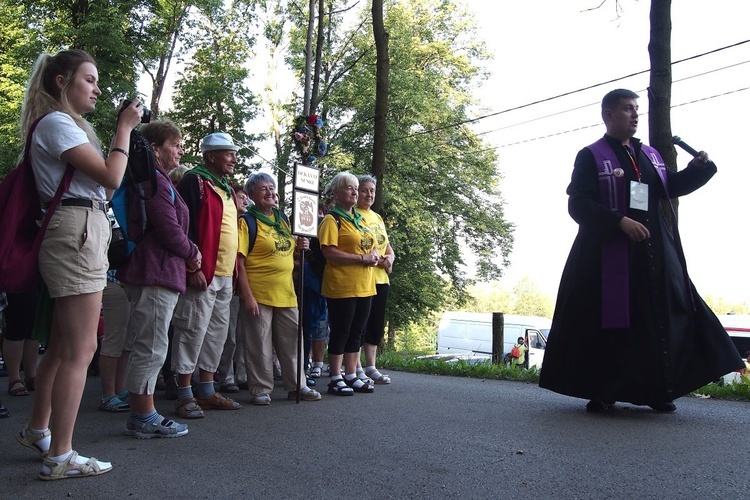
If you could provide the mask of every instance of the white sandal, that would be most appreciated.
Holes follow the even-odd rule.
[[[16,434],[17,441],[22,445],[39,453],[43,457],[47,457],[48,450],[43,450],[38,444],[38,442],[47,437],[51,437],[51,431],[48,429],[41,433],[32,432],[27,425],[24,429]]]
[[[391,383],[391,380],[389,376],[381,374],[377,369],[367,372],[367,376],[376,384],[381,385],[386,385]]]
[[[94,476],[103,474],[112,470],[112,465],[107,462],[101,462],[92,457],[84,464],[78,464],[76,460],[78,453],[73,451],[68,459],[63,462],[56,462],[48,458],[44,458],[43,465],[50,469],[50,473],[46,474],[42,472],[38,473],[38,477],[43,480],[53,480]]]

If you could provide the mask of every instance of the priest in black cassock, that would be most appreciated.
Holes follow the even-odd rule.
[[[602,101],[602,116],[606,129],[605,137],[578,152],[567,193],[569,213],[580,227],[563,272],[540,378],[540,386],[556,392],[589,400],[586,410],[600,413],[611,408],[617,401],[649,406],[658,411],[675,411],[674,400],[744,365],[737,350],[717,318],[700,297],[689,278],[671,201],[666,216],[659,202],[689,194],[705,184],[718,171],[705,152],[700,152],[683,171],[673,172],[666,168],[658,152],[634,138],[638,123],[638,96],[630,90],[618,89],[607,94]]]

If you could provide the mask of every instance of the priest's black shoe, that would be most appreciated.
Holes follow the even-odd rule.
[[[647,406],[658,412],[672,412],[676,410],[676,407],[674,403],[668,401],[666,402],[652,403]]]
[[[613,407],[615,403],[607,403],[602,401],[594,400],[590,400],[586,406],[586,411],[594,413],[601,413],[606,411]]]

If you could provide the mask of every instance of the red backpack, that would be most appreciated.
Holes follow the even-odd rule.
[[[30,151],[32,135],[42,116],[33,123],[28,133],[23,158],[17,167],[9,172],[0,183],[0,245],[0,291],[17,293],[31,290],[39,284],[38,257],[40,247],[48,224],[63,194],[68,190],[74,171],[72,166],[68,165],[66,171],[54,197],[48,205],[41,227],[38,222],[42,215],[41,205],[30,160]]]

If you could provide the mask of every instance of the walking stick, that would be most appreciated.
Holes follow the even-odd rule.
[[[301,250],[300,255],[300,266],[298,284],[299,295],[298,306],[298,325],[297,348],[298,359],[296,377],[297,384],[296,399],[296,403],[299,404],[300,400],[300,395],[301,385],[299,376],[303,371],[303,359],[304,353],[302,348],[303,336],[303,325],[304,315],[303,311],[304,301],[304,295],[303,291],[304,279],[305,250]]]

